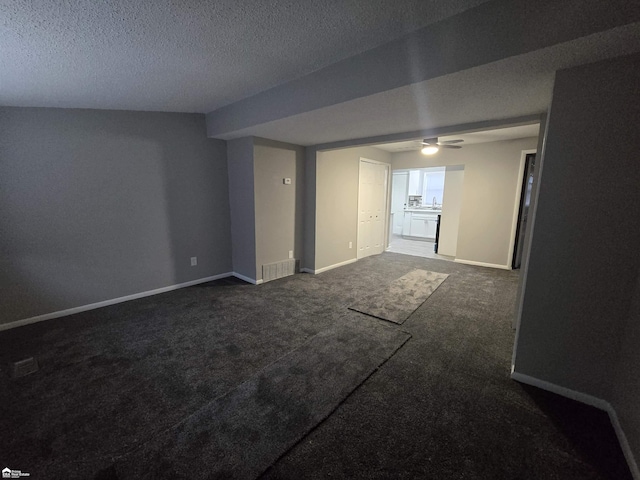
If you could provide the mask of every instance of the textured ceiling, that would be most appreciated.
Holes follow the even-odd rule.
[[[163,111],[206,112],[314,71],[340,60],[400,37],[407,33],[480,4],[487,0],[230,0],[105,0],[0,0],[0,106],[40,106]]]

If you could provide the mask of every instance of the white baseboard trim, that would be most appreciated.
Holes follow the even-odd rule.
[[[539,388],[594,407],[607,412],[632,475],[635,480],[640,480],[640,470],[618,417],[614,408],[608,401],[549,382],[517,372],[513,372],[510,377],[516,381]]]
[[[463,264],[493,268],[500,269],[508,270],[512,270],[512,268],[508,265],[493,264],[489,263],[466,260],[458,258],[454,258],[454,262]]]
[[[263,279],[256,280],[244,275],[240,274],[236,272],[233,272],[229,275],[231,275],[242,280],[255,285],[259,285],[263,283]]]
[[[354,258],[349,260],[345,261],[318,269],[314,270],[306,268],[304,268],[301,270],[307,273],[317,274],[349,264],[354,263],[359,259],[355,258]]]
[[[542,389],[597,408],[606,411],[610,406],[608,402],[602,399],[580,392],[573,390],[524,374],[517,372],[513,372],[510,377],[516,381]]]
[[[211,281],[232,276],[232,271],[220,274],[169,286],[116,298],[63,310],[53,312],[11,322],[0,325],[0,331],[6,330],[43,321],[62,317],[82,312],[141,298],[167,292]]]
[[[609,404],[610,409],[608,411],[610,419],[615,431],[631,472],[634,480],[640,480],[640,467],[637,462],[627,438],[621,425],[616,412],[612,405]]]

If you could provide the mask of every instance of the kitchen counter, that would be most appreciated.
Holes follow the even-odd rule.
[[[424,213],[441,214],[441,210],[440,208],[434,209],[431,207],[421,208],[417,208],[413,207],[415,208],[405,208],[404,211],[407,212],[420,213]]]

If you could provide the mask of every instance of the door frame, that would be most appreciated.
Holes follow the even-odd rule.
[[[535,173],[536,154],[527,154],[525,162],[525,170],[522,181],[522,188],[518,217],[518,223],[514,240],[514,248],[512,262],[512,269],[519,269],[521,266],[521,258],[520,259],[520,264],[516,266],[516,262],[519,251],[522,257],[522,252],[523,242],[526,231],[527,221],[524,217],[527,191],[529,189],[530,179]]]
[[[358,248],[360,231],[359,233],[360,195],[361,166],[363,162],[381,165],[385,166],[385,180],[386,184],[385,193],[385,202],[384,200],[385,209],[383,213],[384,222],[383,229],[384,234],[383,243],[383,252],[388,248],[389,240],[390,191],[391,185],[390,179],[391,171],[391,164],[363,157],[359,157],[358,170],[358,196],[357,209],[358,215],[356,227],[356,258],[358,259],[362,258]]]
[[[389,210],[388,214],[389,224],[389,229],[388,240],[386,244],[386,248],[390,247],[390,240],[393,234],[393,229],[394,225],[391,217],[394,213],[392,209],[393,181],[393,176],[397,174],[400,175],[406,175],[405,184],[405,192],[404,205],[406,206],[407,199],[407,195],[409,184],[409,169],[400,169],[398,170],[391,170],[389,177],[390,178],[388,196],[389,194]]]
[[[530,149],[526,150],[522,150],[521,153],[520,163],[518,173],[517,182],[517,186],[515,194],[513,214],[512,225],[509,248],[507,265],[509,269],[512,269],[512,261],[514,254],[515,246],[515,238],[518,225],[518,220],[520,208],[520,202],[522,194],[523,182],[523,178],[525,174],[526,156],[529,154],[537,154],[537,149]]]

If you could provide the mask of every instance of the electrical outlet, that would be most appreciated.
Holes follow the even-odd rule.
[[[293,250],[289,250],[288,254],[288,258],[291,259],[293,259],[293,254],[294,254]]]
[[[190,262],[191,260],[191,266],[197,266],[197,257],[191,257]]]
[[[353,247],[352,242],[349,242],[349,249],[352,249]]]

